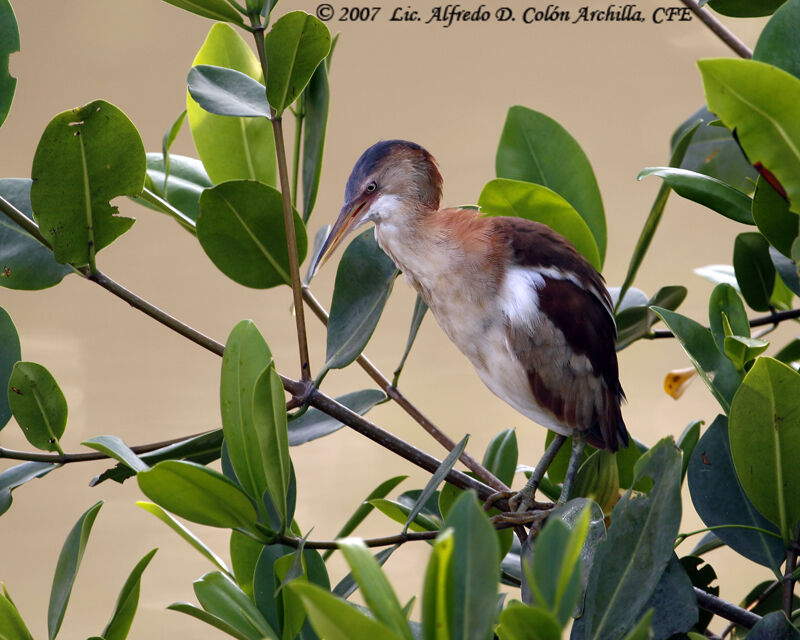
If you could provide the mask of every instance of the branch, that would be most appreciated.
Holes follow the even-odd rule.
[[[750,629],[761,620],[760,616],[740,607],[726,601],[697,587],[693,587],[694,592],[697,599],[698,606],[703,609],[746,628]]]
[[[735,35],[728,29],[712,14],[708,10],[701,8],[695,0],[681,0],[712,32],[738,55],[742,58],[748,59],[752,58],[752,51]]]
[[[754,318],[749,320],[749,327],[755,327],[769,325],[777,325],[784,321],[794,319],[800,318],[800,308],[774,312],[767,315]],[[674,334],[668,330],[654,330],[646,337],[652,339],[675,338]]]
[[[783,590],[783,603],[782,608],[788,619],[792,621],[792,610],[795,579],[793,574],[797,565],[798,555],[798,543],[794,542],[787,550],[786,555],[785,573],[782,580]]]
[[[408,542],[434,539],[441,531],[424,531],[422,532],[407,532],[389,536],[367,539],[362,540],[367,547],[391,546],[397,544],[402,544]],[[301,546],[314,549],[326,549],[335,550],[339,548],[337,541],[333,540],[304,540],[298,537],[280,535],[276,537],[275,542],[281,544],[297,548]]]
[[[356,360],[365,372],[376,382],[378,386],[429,434],[446,449],[450,452],[457,444],[438,428],[403,394],[402,394],[362,352]],[[469,454],[464,452],[459,459],[468,468],[472,471],[485,483],[498,491],[508,491],[509,488]],[[303,298],[321,322],[327,327],[328,314],[324,308],[314,296],[308,286],[303,286]]]

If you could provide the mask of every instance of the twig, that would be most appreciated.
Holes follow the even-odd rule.
[[[751,628],[762,619],[760,616],[738,606],[724,600],[697,587],[693,587],[694,592],[697,599],[698,606],[703,609],[746,628]]]
[[[749,320],[749,327],[755,327],[769,325],[777,325],[784,321],[794,319],[800,318],[800,308],[774,312],[767,315],[754,318]],[[645,337],[648,339],[654,339],[675,338],[674,334],[668,330],[655,330]]]
[[[746,610],[751,611],[762,602],[778,588],[780,587],[781,582],[777,580],[773,582],[765,589],[751,602],[746,605]],[[734,623],[730,623],[719,636],[723,639],[727,636],[738,626]]]
[[[382,373],[363,353],[357,359],[358,363],[367,374],[377,383],[379,387],[427,432],[446,449],[450,452],[457,444],[438,428],[401,392]],[[498,491],[508,491],[509,488],[469,454],[464,451],[459,460],[485,483]],[[327,326],[328,318],[328,313],[315,297],[308,286],[303,286],[303,298],[320,321]]]
[[[795,542],[787,549],[785,571],[782,582],[783,588],[783,610],[789,620],[792,620],[792,610],[795,579],[793,574],[797,565],[798,555],[798,543]]]
[[[424,531],[422,532],[409,532],[388,536],[366,539],[362,540],[367,547],[390,546],[407,542],[434,539],[441,531]],[[338,549],[338,543],[334,540],[304,540],[298,537],[279,535],[275,540],[276,543],[283,544],[287,546],[308,548],[317,549],[329,549],[333,550]]]
[[[699,6],[696,0],[681,0],[712,32],[738,55],[742,58],[748,59],[752,58],[752,51],[735,35],[707,10]]]

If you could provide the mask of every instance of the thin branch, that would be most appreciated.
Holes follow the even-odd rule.
[[[761,620],[761,616],[726,601],[697,587],[693,587],[694,592],[697,599],[698,606],[703,609],[746,628],[750,629]]]
[[[367,547],[372,547],[391,546],[408,542],[434,539],[441,531],[424,531],[422,532],[409,532],[393,535],[362,540]],[[302,545],[305,548],[338,550],[338,543],[334,540],[304,540],[298,537],[279,535],[275,540],[276,543],[297,548]]]
[[[782,582],[783,588],[783,611],[790,620],[792,619],[792,610],[795,580],[794,576],[794,572],[797,565],[798,557],[798,544],[794,543],[787,549],[786,558],[785,570]]]
[[[358,363],[386,394],[391,399],[395,402],[429,434],[446,449],[450,452],[457,444],[438,428],[398,389],[391,382],[363,353],[357,359]],[[469,454],[464,452],[459,459],[485,483],[498,491],[508,491],[509,488]],[[315,297],[308,286],[303,286],[303,298],[320,321],[327,326],[328,318],[328,313]]]
[[[0,210],[8,217],[25,231],[46,247],[52,250],[50,243],[41,233],[37,224],[32,220],[26,216],[9,202],[0,195]]]
[[[749,320],[749,327],[755,327],[770,325],[777,325],[785,321],[800,318],[800,308],[774,312],[767,315],[754,318]],[[668,330],[654,330],[647,336],[647,339],[654,339],[675,338],[674,334]]]
[[[713,33],[738,55],[742,58],[748,59],[752,58],[752,51],[734,34],[726,27],[712,14],[708,10],[701,8],[695,0],[681,0]]]
[[[781,586],[781,582],[777,580],[773,582],[765,589],[751,602],[746,605],[746,610],[751,611],[773,593],[778,588]],[[737,626],[735,623],[730,623],[723,631],[720,635],[720,638],[723,639],[731,633]]]

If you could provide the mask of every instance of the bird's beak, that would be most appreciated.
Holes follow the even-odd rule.
[[[337,247],[348,234],[360,226],[364,220],[364,216],[369,204],[369,199],[362,194],[344,205],[338,217],[324,242],[311,270],[312,275],[316,273],[318,269],[324,265],[327,260],[334,252]]]

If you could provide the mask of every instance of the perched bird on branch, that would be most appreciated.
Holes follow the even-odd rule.
[[[486,386],[519,412],[557,434],[523,490],[511,498],[512,509],[526,511],[535,505],[534,495],[543,475],[567,437],[573,437],[573,449],[560,501],[567,501],[585,443],[611,451],[628,445],[628,434],[619,409],[624,395],[619,382],[615,348],[616,330],[610,296],[600,275],[565,238],[543,224],[513,217],[485,217],[473,209],[439,209],[443,180],[432,155],[416,143],[399,140],[381,141],[366,150],[356,163],[347,182],[344,205],[321,250],[317,264],[324,262],[346,235],[367,222],[374,222],[377,242],[428,305],[441,328],[471,363]]]

